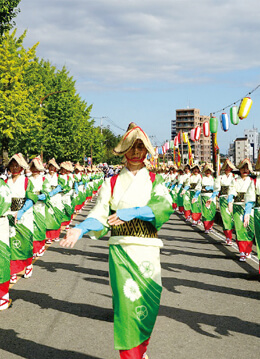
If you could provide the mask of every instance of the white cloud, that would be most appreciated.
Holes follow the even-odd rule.
[[[19,31],[28,27],[26,43],[28,47],[39,41],[38,56],[49,60],[60,68],[65,64],[75,78],[87,81],[95,87],[101,86],[132,87],[132,84],[149,82],[153,81],[175,83],[200,81],[203,74],[203,81],[207,81],[207,76],[217,73],[259,67],[260,57],[258,45],[260,41],[260,25],[258,17],[260,6],[259,0],[196,0],[141,0],[48,0],[23,0],[20,4],[21,12],[16,20]]]

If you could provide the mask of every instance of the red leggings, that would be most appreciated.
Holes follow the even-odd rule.
[[[142,359],[145,352],[146,352],[149,342],[150,338],[149,338],[138,346],[133,348],[129,350],[120,350],[120,359]]]

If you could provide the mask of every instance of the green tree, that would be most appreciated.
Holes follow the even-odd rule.
[[[3,36],[4,32],[5,32],[11,29],[15,24],[13,20],[14,16],[15,18],[20,11],[20,9],[16,7],[18,6],[21,0],[0,0],[0,35]]]
[[[4,150],[8,150],[9,142],[13,139],[21,136],[28,131],[30,127],[34,126],[36,119],[32,110],[30,96],[33,91],[25,82],[25,73],[29,66],[33,66],[37,44],[27,50],[23,46],[23,42],[26,32],[18,38],[15,37],[16,31],[11,34],[5,33],[0,44],[0,138],[3,151]]]
[[[120,140],[121,136],[117,136],[108,128],[103,128],[103,142],[105,146],[105,148],[103,158],[103,162],[105,162],[109,164],[120,164],[122,160],[122,157],[116,156],[112,153],[113,148],[117,145]]]

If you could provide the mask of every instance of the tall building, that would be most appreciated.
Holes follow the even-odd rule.
[[[235,159],[235,142],[231,142],[233,143],[230,143],[228,151],[228,157],[231,162],[234,163]]]
[[[259,140],[259,136],[258,129],[254,128],[252,129],[245,129],[244,131],[244,135],[247,139],[248,138],[250,145],[252,149],[252,158],[249,159],[253,162],[256,162],[258,154]]]
[[[251,147],[248,138],[244,137],[245,138],[238,138],[234,141],[235,145],[235,163],[233,163],[237,166],[240,162],[246,158],[250,158],[250,149]]]
[[[171,129],[172,127],[172,140],[180,131],[184,132],[188,132],[190,138],[190,130],[198,126],[202,127],[201,128],[201,135],[200,140],[196,142],[190,141],[191,146],[194,157],[195,162],[211,162],[211,137],[204,137],[203,132],[203,122],[210,119],[209,116],[204,116],[200,115],[200,110],[195,108],[191,109],[187,108],[188,109],[176,109],[176,120],[173,119]],[[184,160],[188,158],[188,148],[187,144],[183,144],[183,154]]]

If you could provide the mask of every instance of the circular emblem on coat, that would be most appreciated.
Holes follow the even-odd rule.
[[[142,305],[143,306],[139,306],[135,308],[135,310],[137,317],[140,321],[144,320],[148,315],[148,311],[146,306]]]
[[[21,241],[17,239],[15,239],[12,243],[12,244],[14,248],[20,248],[21,246]]]
[[[154,272],[154,265],[149,261],[144,261],[140,264],[139,269],[144,277],[147,278],[151,278],[153,276]]]

